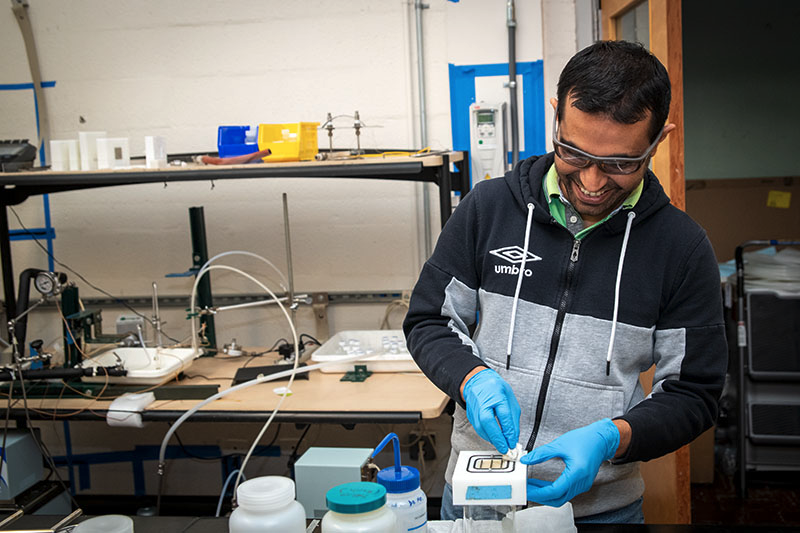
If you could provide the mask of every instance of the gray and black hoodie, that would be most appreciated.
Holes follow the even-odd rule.
[[[478,437],[468,421],[459,388],[466,375],[479,364],[495,369],[512,387],[522,409],[520,441],[528,452],[566,432],[607,417],[625,419],[632,426],[632,440],[625,457],[602,465],[591,490],[572,499],[575,516],[585,516],[620,508],[640,498],[644,489],[637,462],[657,458],[688,443],[713,424],[727,366],[727,350],[723,320],[718,267],[706,233],[682,211],[672,206],[654,174],[647,170],[641,196],[631,209],[622,209],[578,240],[551,216],[541,182],[553,163],[553,154],[523,160],[502,179],[481,181],[462,201],[442,231],[432,257],[425,263],[414,291],[404,326],[409,351],[428,378],[457,402],[446,479],[449,483],[460,450],[486,450],[492,446]],[[529,477],[555,480],[564,466],[559,460],[529,467]],[[652,393],[645,398],[638,376],[654,364],[655,370]]]

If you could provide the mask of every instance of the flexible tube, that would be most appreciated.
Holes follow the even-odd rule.
[[[203,275],[211,270],[227,270],[235,272],[252,281],[258,285],[268,293],[279,307],[288,321],[292,334],[295,350],[294,366],[292,371],[296,371],[299,360],[299,343],[296,330],[286,309],[273,292],[257,279],[239,269],[225,265],[206,265],[198,274],[193,287],[191,299],[191,309],[194,309],[197,286]],[[182,415],[170,428],[162,442],[159,455],[158,473],[162,483],[165,470],[165,454],[167,444],[171,436],[184,421],[201,407],[218,398],[222,397],[233,390],[238,390],[242,386],[238,386],[208,398]],[[249,458],[261,437],[280,408],[294,379],[294,372],[292,372],[288,385],[278,404],[264,426],[261,432],[245,458],[241,467],[234,490],[234,494],[240,480],[242,472]],[[195,322],[192,318],[193,340],[193,352],[197,354],[196,341],[196,334],[194,330]],[[160,492],[158,509],[160,512]]]
[[[230,482],[234,475],[240,472],[240,470],[236,469],[229,474],[223,486],[218,503],[216,510],[215,517],[219,517],[220,515],[222,505],[227,488]]]
[[[353,362],[375,355],[373,354],[358,354],[335,360],[327,361],[313,365],[297,368],[259,377],[255,379],[235,386],[220,392],[204,400],[186,412],[172,425],[162,441],[161,447],[159,453],[159,463],[163,464],[166,451],[166,446],[173,433],[183,422],[204,406],[231,393],[262,383],[289,376],[292,374],[298,374],[315,370],[328,365]]]
[[[281,286],[286,293],[288,282],[284,274],[271,262],[265,258],[252,252],[235,250],[220,253],[211,258],[202,266],[197,275],[192,289],[191,298],[190,313],[194,312],[196,295],[197,288],[201,279],[209,270],[210,265],[215,261],[220,258],[231,255],[243,255],[257,258],[269,266],[277,272],[283,282]],[[191,323],[191,331],[192,335],[191,339],[193,351],[198,354],[196,327],[195,319],[192,316]]]
[[[271,261],[253,252],[234,250],[232,251],[223,252],[212,257],[201,267],[201,270],[215,261],[220,258],[231,255],[243,255],[257,258],[272,268],[280,277],[282,282],[280,287],[285,291],[287,291],[288,283],[287,279],[281,270],[276,267]]]

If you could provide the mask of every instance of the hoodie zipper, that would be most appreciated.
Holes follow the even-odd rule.
[[[547,394],[561,335],[563,323],[565,317],[568,304],[571,297],[572,281],[577,262],[579,258],[580,240],[574,239],[569,262],[567,266],[565,287],[561,295],[555,324],[551,340],[549,355],[546,365],[538,398],[533,429],[525,449],[532,450],[537,437],[540,426]]]

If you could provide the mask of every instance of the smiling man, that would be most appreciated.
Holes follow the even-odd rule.
[[[703,229],[672,205],[648,165],[659,145],[676,127],[666,123],[670,101],[670,81],[662,64],[638,43],[599,42],[579,52],[567,63],[558,82],[552,153],[522,161],[502,179],[482,181],[462,201],[442,232],[434,252],[421,271],[404,325],[410,352],[428,378],[456,401],[441,518],[456,519],[462,510],[452,505],[452,475],[459,451],[493,448],[502,454],[520,444],[527,453],[519,461],[528,466],[528,501],[557,507],[571,500],[577,522],[643,522],[639,463],[668,453],[691,441],[713,424],[728,362],[718,274],[714,253]],[[652,394],[645,398],[638,375],[655,364]]]

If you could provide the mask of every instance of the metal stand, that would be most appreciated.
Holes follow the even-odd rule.
[[[189,211],[192,246],[192,270],[197,273],[209,259],[203,207],[191,207]],[[205,326],[204,332],[209,344],[205,351],[205,355],[214,356],[217,352],[217,347],[214,316],[209,314],[205,314],[200,317],[201,326]],[[213,301],[211,289],[210,273],[204,276],[198,285],[198,306],[202,309],[213,307]],[[195,310],[190,310],[191,314]]]

